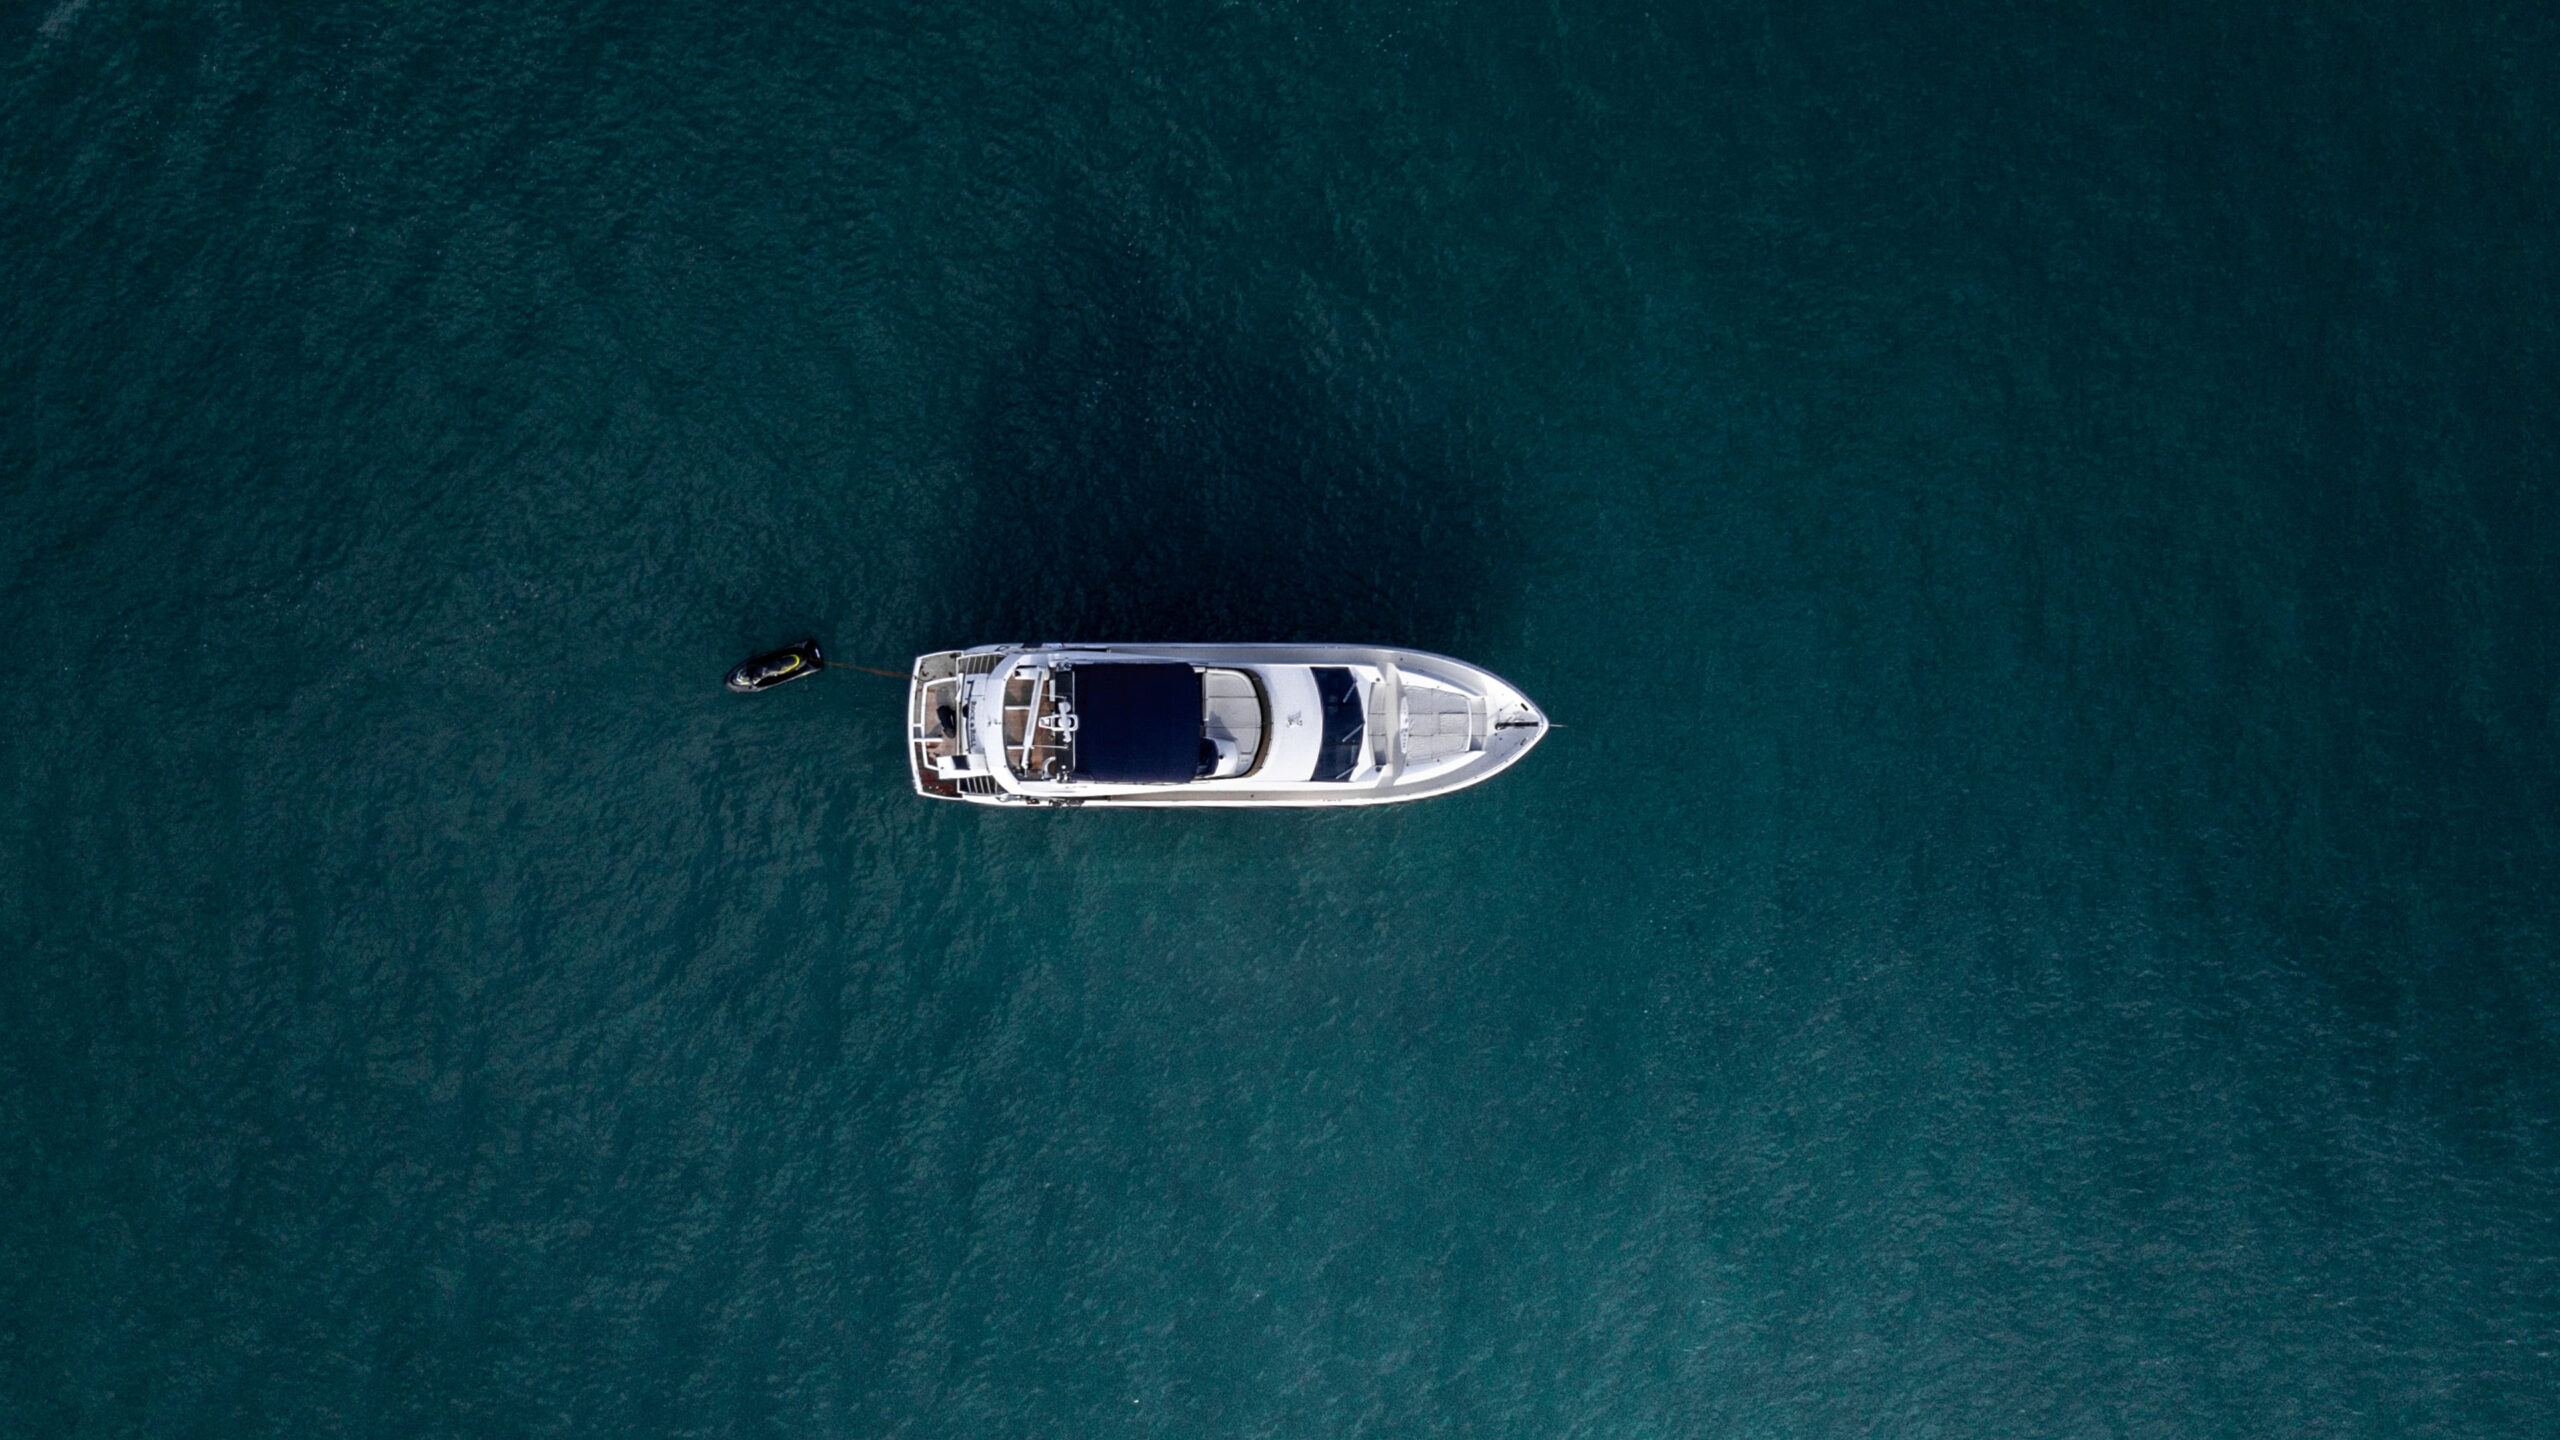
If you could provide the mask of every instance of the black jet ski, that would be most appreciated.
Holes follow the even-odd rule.
[[[818,673],[825,665],[818,643],[813,637],[774,651],[754,656],[731,670],[725,680],[726,689],[740,693],[752,693],[770,689],[793,680]]]

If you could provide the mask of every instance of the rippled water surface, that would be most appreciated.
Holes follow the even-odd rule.
[[[259,6],[60,0],[0,14],[0,864],[0,1432],[8,1435],[2548,1435],[2560,1410],[2560,14],[2546,5],[1575,5]],[[998,638],[1346,639],[1451,651],[1516,679],[1568,726],[1496,783],[1413,808],[1322,814],[993,814],[908,793],[895,682],[848,672],[750,699],[717,688],[728,663],[806,632],[864,664]]]

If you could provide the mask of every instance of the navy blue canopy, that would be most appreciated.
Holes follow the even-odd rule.
[[[1167,783],[1193,780],[1199,772],[1203,734],[1203,707],[1198,673],[1186,663],[1084,663],[1073,667],[1074,778],[1113,783]]]

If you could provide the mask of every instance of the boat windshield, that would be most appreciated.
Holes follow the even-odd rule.
[[[1322,744],[1312,779],[1324,782],[1349,781],[1365,759],[1365,698],[1354,672],[1344,667],[1311,667],[1323,712]]]

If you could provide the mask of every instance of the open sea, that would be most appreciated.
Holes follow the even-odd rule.
[[[2560,7],[2539,3],[1287,3],[623,4],[16,0],[0,5],[0,1211],[0,1437],[2542,1437],[2560,1434]],[[857,664],[1006,639],[1343,640],[1447,651],[1516,680],[1567,728],[1486,786],[1413,806],[1341,812],[1003,813],[911,794],[897,681],[847,671],[751,698],[719,688],[730,663],[808,633]]]

